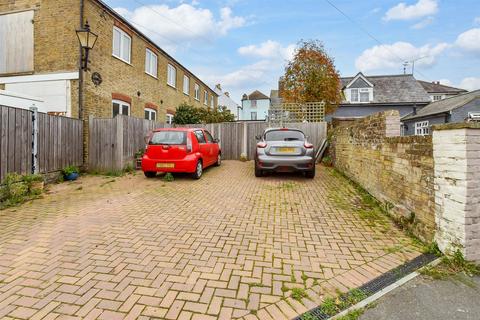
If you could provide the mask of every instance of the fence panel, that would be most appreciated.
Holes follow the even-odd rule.
[[[37,113],[38,129],[37,153],[38,165],[38,173],[45,173],[58,171],[70,165],[81,166],[83,163],[83,126],[81,120],[59,116],[55,116],[42,113]],[[32,136],[30,133],[30,143]]]
[[[29,110],[0,106],[0,182],[4,179],[8,173],[13,172],[20,174],[27,174],[31,173],[32,161],[32,127],[31,120],[32,116]]]

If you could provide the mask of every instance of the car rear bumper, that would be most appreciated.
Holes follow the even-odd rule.
[[[307,171],[311,170],[314,166],[314,161],[313,157],[309,156],[277,156],[259,155],[256,162],[259,169],[264,170],[273,170],[271,171],[286,170]]]
[[[182,159],[169,160],[165,159],[151,159],[147,156],[142,157],[142,170],[145,172],[182,172],[191,173],[195,172],[196,168],[197,158],[194,154],[191,154]],[[156,163],[173,163],[175,167],[171,168],[158,168]]]

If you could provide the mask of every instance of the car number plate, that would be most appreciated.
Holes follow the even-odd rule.
[[[175,166],[175,164],[173,163],[157,163],[157,168],[174,168]]]
[[[284,153],[293,153],[295,152],[295,148],[291,147],[281,147],[276,149],[279,150],[277,151]]]

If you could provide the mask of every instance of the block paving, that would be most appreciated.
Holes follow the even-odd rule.
[[[200,180],[195,181],[186,176],[177,176],[174,182],[164,182],[161,177],[147,180],[141,173],[120,177],[86,176],[75,182],[52,185],[43,198],[0,212],[0,318],[10,319],[290,319],[320,304],[325,297],[360,285],[421,254],[410,239],[385,218],[372,222],[361,209],[360,196],[349,182],[329,168],[318,167],[317,176],[313,181],[298,175],[285,174],[254,178],[252,162],[225,161],[221,167],[208,169]],[[291,288],[303,288],[308,296],[297,300],[291,297]]]

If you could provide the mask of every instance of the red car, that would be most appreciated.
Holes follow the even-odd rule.
[[[200,178],[204,169],[212,165],[221,165],[221,151],[218,140],[213,138],[211,134],[206,130],[199,128],[166,128],[153,131],[148,139],[146,150],[142,160],[142,169],[146,177],[151,178],[155,177],[157,172],[179,172],[192,173],[192,177],[196,179]]]

